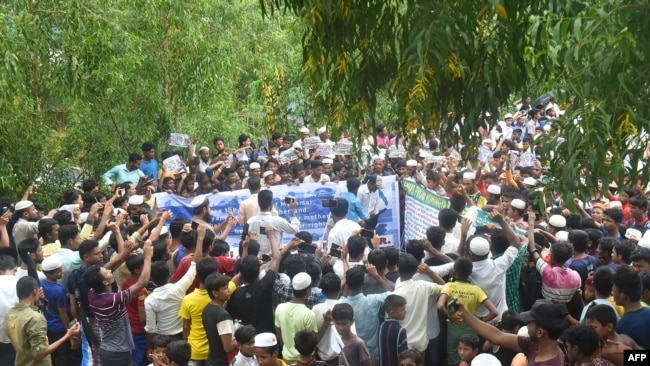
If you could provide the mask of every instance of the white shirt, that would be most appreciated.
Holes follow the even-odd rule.
[[[432,297],[428,308],[431,309],[428,313],[427,318],[427,335],[428,339],[433,339],[437,338],[440,332],[440,326],[437,308],[437,299]],[[430,269],[434,271],[438,275],[442,277],[446,276],[453,272],[454,261],[446,264],[438,266],[430,266]],[[433,281],[430,276],[420,273],[416,273],[411,280],[418,281],[434,282]],[[402,281],[398,278],[396,282],[396,286]],[[408,340],[408,333],[407,338]]]
[[[361,203],[363,211],[367,213],[374,212],[374,214],[378,214],[382,210],[387,208],[386,205],[379,195],[379,191],[370,192],[366,183],[358,188],[357,196]]]
[[[342,260],[338,260],[334,263],[333,267],[333,271],[342,281],[345,276],[344,268]],[[352,268],[358,266],[364,266],[364,262],[348,262],[348,268]]]
[[[145,306],[146,320],[145,330],[149,333],[153,333],[167,335],[175,335],[183,332],[183,327],[182,319],[178,315],[181,304],[187,290],[194,280],[196,273],[196,264],[193,260],[190,267],[180,280],[173,284],[169,283],[163,286],[154,289],[152,293],[147,296],[144,302]]]
[[[406,329],[409,348],[414,348],[422,353],[427,347],[429,340],[427,332],[427,321],[429,313],[434,313],[437,321],[437,298],[440,293],[442,286],[438,284],[414,280],[413,279],[397,283],[393,293],[401,296],[406,299],[406,315],[404,320],[399,323]]]
[[[454,236],[453,232],[451,233],[446,233],[445,239],[445,243],[441,248],[440,252],[444,254],[449,253],[456,253],[458,249],[460,241],[459,239]]]
[[[325,174],[321,174],[318,181],[314,180],[313,176],[311,175],[306,176],[303,180],[303,183],[325,183],[330,182],[330,177]]]
[[[486,259],[473,263],[473,271],[469,278],[472,283],[482,288],[496,308],[498,316],[489,323],[495,323],[501,321],[501,314],[508,309],[506,299],[506,272],[513,263],[518,253],[518,249],[514,247],[510,246],[501,257],[494,259]],[[477,307],[475,315],[481,317],[488,315],[489,311],[481,303]]]
[[[17,279],[19,279],[23,277],[28,276],[28,270],[18,267],[15,275]],[[44,279],[46,278],[43,272],[37,270],[37,274],[39,278],[39,280]]]
[[[282,237],[285,232],[289,234],[296,234],[300,229],[300,220],[295,216],[291,218],[291,223],[287,222],[284,218],[277,216],[273,216],[271,212],[261,212],[257,215],[252,217],[248,220],[249,232],[255,232],[260,233],[260,227],[272,227],[274,231],[274,235],[277,245],[281,248],[283,241]],[[260,234],[258,241],[260,245],[259,255],[265,254],[270,255],[271,251],[270,243],[267,236]]]
[[[337,358],[341,352],[343,343],[333,323],[332,323],[328,329],[326,330],[318,344],[317,351],[321,359],[327,361]],[[317,328],[320,329],[324,321],[324,315],[327,311],[332,309],[335,305],[339,303],[339,299],[326,299],[324,303],[320,303],[315,305],[312,310],[316,317]],[[353,322],[352,327],[352,331],[355,335],[356,333]]]
[[[346,245],[349,237],[351,236],[353,232],[362,230],[359,224],[350,220],[346,219],[342,219],[336,222],[332,228],[329,232],[327,240],[327,250],[328,254],[333,243],[342,247]]]
[[[9,308],[13,307],[19,300],[16,293],[16,285],[18,278],[13,275],[0,275],[0,343],[10,344],[10,340],[4,330],[3,321],[4,323],[4,316]]]

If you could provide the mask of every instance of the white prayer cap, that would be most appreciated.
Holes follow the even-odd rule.
[[[273,175],[273,172],[269,170],[270,171],[265,171],[262,175],[263,179],[267,178],[269,176]]]
[[[429,155],[430,154],[426,151],[422,150],[419,153],[419,157],[422,158],[427,158]]]
[[[482,144],[490,144],[490,145],[494,142],[490,139],[483,139],[482,142]]]
[[[470,171],[463,173],[462,179],[468,179],[472,180],[476,179],[476,174],[473,172]]]
[[[526,204],[523,200],[519,199],[513,199],[510,204],[511,206],[520,210],[525,210],[526,208]]]
[[[250,164],[249,167],[250,170],[256,169],[260,169],[261,167],[260,163],[254,162]]]
[[[167,227],[168,226],[163,226],[160,231],[159,236],[161,236],[165,235],[169,233],[169,231]]]
[[[322,163],[325,164],[333,164],[333,159],[329,158],[326,158],[322,160]]]
[[[300,133],[310,133],[310,130],[306,127],[303,126],[300,130]]]
[[[274,346],[278,344],[276,336],[274,333],[267,332],[265,333],[261,333],[256,335],[254,339],[255,348],[256,347],[263,347],[261,348]]]
[[[310,275],[305,272],[300,272],[293,277],[292,282],[292,286],[294,290],[303,290],[311,286],[312,281]]]
[[[62,263],[58,257],[59,256],[53,255],[44,259],[42,263],[41,262],[41,267],[43,271],[53,271],[57,269],[62,267]]]
[[[567,242],[568,240],[568,234],[570,234],[566,231],[562,230],[563,231],[558,231],[555,235],[556,239],[559,241]]]
[[[502,366],[501,362],[494,355],[486,353],[482,353],[474,357],[474,358],[471,362],[470,366]]]
[[[114,208],[113,211],[113,216],[117,217],[120,213],[126,213],[126,211],[124,209],[120,208]]]
[[[478,256],[483,256],[488,254],[489,252],[489,248],[490,246],[488,240],[482,237],[478,236],[473,238],[470,242],[469,247],[471,252]]]
[[[550,124],[546,124],[543,126],[543,130],[546,132],[547,132],[551,129],[551,125]]]
[[[417,161],[415,160],[409,160],[406,162],[406,166],[409,167],[417,167]]]
[[[506,113],[504,117],[504,119],[506,119],[513,118],[513,114],[511,113]]]
[[[493,185],[489,185],[487,189],[487,192],[495,195],[500,195],[501,193],[501,187],[498,185],[497,185],[491,184]]]
[[[318,130],[318,133],[319,135],[327,132],[327,130],[325,126],[322,127],[321,126]]]
[[[16,203],[14,209],[15,207],[15,211],[18,211],[23,210],[33,205],[34,204],[30,201],[28,200],[24,200]]]
[[[144,196],[142,195],[134,195],[129,198],[128,204],[134,206],[143,205],[144,201]]]
[[[523,184],[525,184],[533,187],[537,185],[537,180],[535,178],[531,177],[528,177],[523,180]]]
[[[638,246],[640,247],[649,248],[650,250],[650,236],[643,236],[638,242]],[[647,230],[646,232],[648,232]]]
[[[207,146],[202,146],[199,150],[199,151],[203,151],[204,150],[209,151],[209,147]]]
[[[610,201],[607,207],[611,209],[614,208],[622,209],[622,203],[619,201]]]
[[[198,207],[203,206],[207,201],[207,197],[204,195],[200,195],[196,197],[191,201],[191,206],[195,208]]]
[[[548,223],[552,226],[559,229],[562,229],[566,227],[566,219],[561,215],[552,215],[549,219]]]

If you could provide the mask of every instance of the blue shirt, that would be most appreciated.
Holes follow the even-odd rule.
[[[378,364],[379,358],[378,344],[379,322],[378,313],[390,291],[380,294],[365,295],[362,293],[347,297],[341,297],[340,302],[349,304],[353,307],[354,313],[354,321],[356,328],[358,337],[366,342],[371,358],[373,365]]]
[[[121,164],[123,165],[118,165],[112,168],[108,171],[102,176],[106,185],[110,185],[115,183],[120,184],[126,182],[130,182],[134,184],[134,185],[138,184],[139,180],[144,174],[140,169],[136,169],[131,171],[127,171],[126,164]]]
[[[354,222],[358,222],[361,220],[365,221],[369,219],[369,215],[363,211],[362,205],[360,201],[356,195],[350,192],[347,192],[339,196],[347,201],[348,201],[348,210],[347,219]]]
[[[39,280],[45,296],[49,304],[44,313],[47,323],[47,328],[48,332],[66,332],[66,329],[63,324],[58,311],[58,308],[67,308],[67,297],[65,291],[62,286],[56,283],[51,283],[44,279]]]
[[[146,163],[143,159],[140,166],[140,171],[142,171],[144,175],[146,175],[151,176],[154,180],[156,184],[156,189],[158,186],[158,163],[156,159],[152,159],[151,161],[147,162]],[[137,180],[136,182],[132,182],[137,185]]]
[[[616,332],[620,334],[625,334],[629,336],[639,345],[645,349],[650,349],[650,308],[643,308],[639,310],[625,313],[618,322],[616,328]]]

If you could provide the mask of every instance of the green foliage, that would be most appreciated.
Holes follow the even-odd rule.
[[[212,137],[220,135],[232,146],[240,133],[250,133],[256,138],[267,132],[264,98],[261,84],[262,76],[273,77],[274,68],[284,69],[286,74],[285,99],[287,105],[308,105],[308,85],[301,81],[298,23],[280,16],[265,21],[261,18],[258,3],[253,0],[223,1],[119,0],[103,1],[95,0],[23,1],[11,0],[0,3],[0,53],[4,59],[0,64],[0,192],[18,198],[36,176],[47,178],[38,193],[49,192],[52,196],[39,198],[53,204],[55,194],[66,188],[48,184],[50,176],[67,177],[70,167],[81,167],[86,176],[98,177],[113,165],[124,163],[129,152],[139,152],[141,143],[152,140],[162,152],[170,132],[202,134],[201,144],[211,145]]]

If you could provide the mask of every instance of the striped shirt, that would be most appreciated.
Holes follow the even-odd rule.
[[[387,366],[398,365],[398,354],[408,348],[406,329],[401,327],[398,321],[394,319],[387,318],[380,326],[379,335],[379,366]]]
[[[579,273],[571,269],[562,267],[553,267],[547,264],[542,258],[537,258],[536,267],[542,278],[542,294],[544,298],[554,300],[562,303],[566,303],[570,302],[574,295],[581,285],[581,279]]]
[[[126,305],[131,301],[131,288],[118,292],[108,292],[96,293],[92,288],[88,295],[89,307],[95,315],[101,331],[101,340],[100,349],[111,352],[130,352],[135,348],[134,345],[129,321],[126,309]]]

